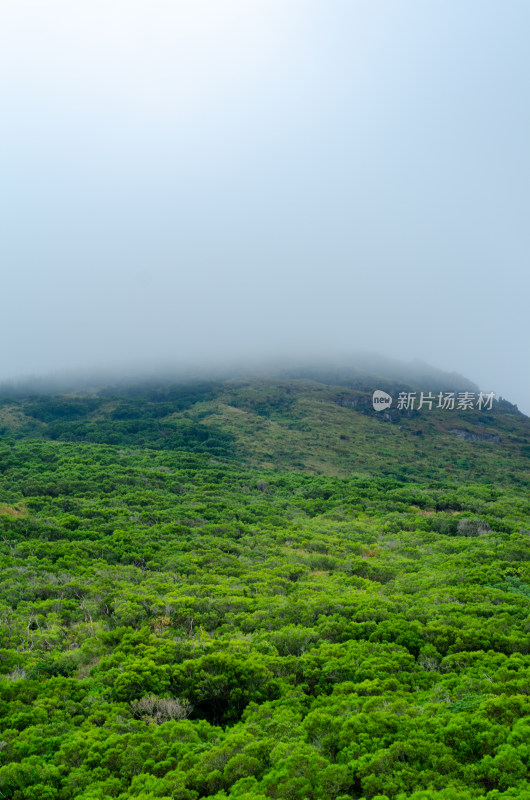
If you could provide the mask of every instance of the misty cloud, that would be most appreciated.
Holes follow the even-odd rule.
[[[357,351],[378,351],[403,361],[419,358],[503,395],[530,414],[527,330],[530,172],[527,33],[530,13],[527,3],[513,2],[509,8],[476,2],[433,5],[411,0],[398,4],[350,2],[244,2],[203,0],[196,3],[47,3],[25,0],[0,10],[2,128],[2,234],[0,246],[3,280],[1,379],[68,369],[122,371],[150,364],[217,365],[246,360],[344,358]]]

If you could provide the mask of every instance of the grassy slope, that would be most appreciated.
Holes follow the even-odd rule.
[[[277,382],[269,381],[254,381],[248,384],[229,386],[214,400],[197,405],[179,415],[220,427],[234,436],[239,454],[252,465],[293,469],[316,474],[326,474],[344,477],[361,473],[395,476],[403,479],[452,478],[469,481],[488,480],[521,482],[528,477],[528,459],[522,450],[530,440],[530,420],[522,415],[495,412],[423,410],[411,418],[399,413],[394,422],[385,421],[382,415],[368,415],[341,403],[362,400],[367,401],[367,394],[340,387],[304,381]],[[500,443],[461,441],[447,430],[451,428],[458,428],[481,434],[499,435]]]

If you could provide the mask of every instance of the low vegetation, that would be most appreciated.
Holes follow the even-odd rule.
[[[351,798],[386,800],[530,800],[530,522],[525,477],[528,419],[508,408],[482,416],[426,413],[393,421],[336,402],[349,388],[295,381],[279,385],[249,380],[248,384],[195,386],[177,396],[164,387],[135,394],[5,398],[0,459],[0,798],[19,800],[170,800],[347,800]],[[445,431],[449,425],[472,428],[479,422],[500,437],[500,443],[461,440]]]

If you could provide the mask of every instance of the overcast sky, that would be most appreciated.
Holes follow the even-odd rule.
[[[524,0],[152,0],[5,0],[0,5],[0,204],[2,292],[0,379],[66,368],[288,354],[318,355],[373,350],[403,360],[420,358],[443,369],[462,373],[488,391],[495,390],[530,414],[530,214],[530,2]]]

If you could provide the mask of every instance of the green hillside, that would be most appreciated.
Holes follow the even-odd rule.
[[[147,382],[59,394],[5,389],[0,404],[0,797],[15,800],[169,800],[345,800],[349,798],[387,800],[530,800],[530,522],[528,492],[530,420],[507,401],[495,401],[490,409],[438,409],[373,411],[370,394],[377,387],[397,398],[399,392],[476,391],[464,378],[436,375],[376,375],[312,372],[159,383]]]
[[[161,385],[144,383],[117,389],[113,387],[84,394],[6,396],[0,403],[0,433],[9,438],[34,438],[95,443],[188,452],[206,452],[255,467],[275,468],[348,478],[351,474],[384,475],[404,480],[453,479],[464,481],[501,481],[524,486],[530,452],[530,420],[507,401],[495,400],[491,409],[441,410],[434,405],[418,410],[420,391],[437,393],[442,379],[425,377],[419,386],[378,377],[346,379],[339,373],[319,379],[303,377],[242,378]],[[416,392],[415,409],[399,411],[395,404],[387,414],[373,411],[371,396],[375,387],[390,392],[396,401],[400,392]],[[459,391],[448,375],[448,385]],[[462,380],[460,388],[474,385]],[[466,441],[461,435],[476,438]]]

